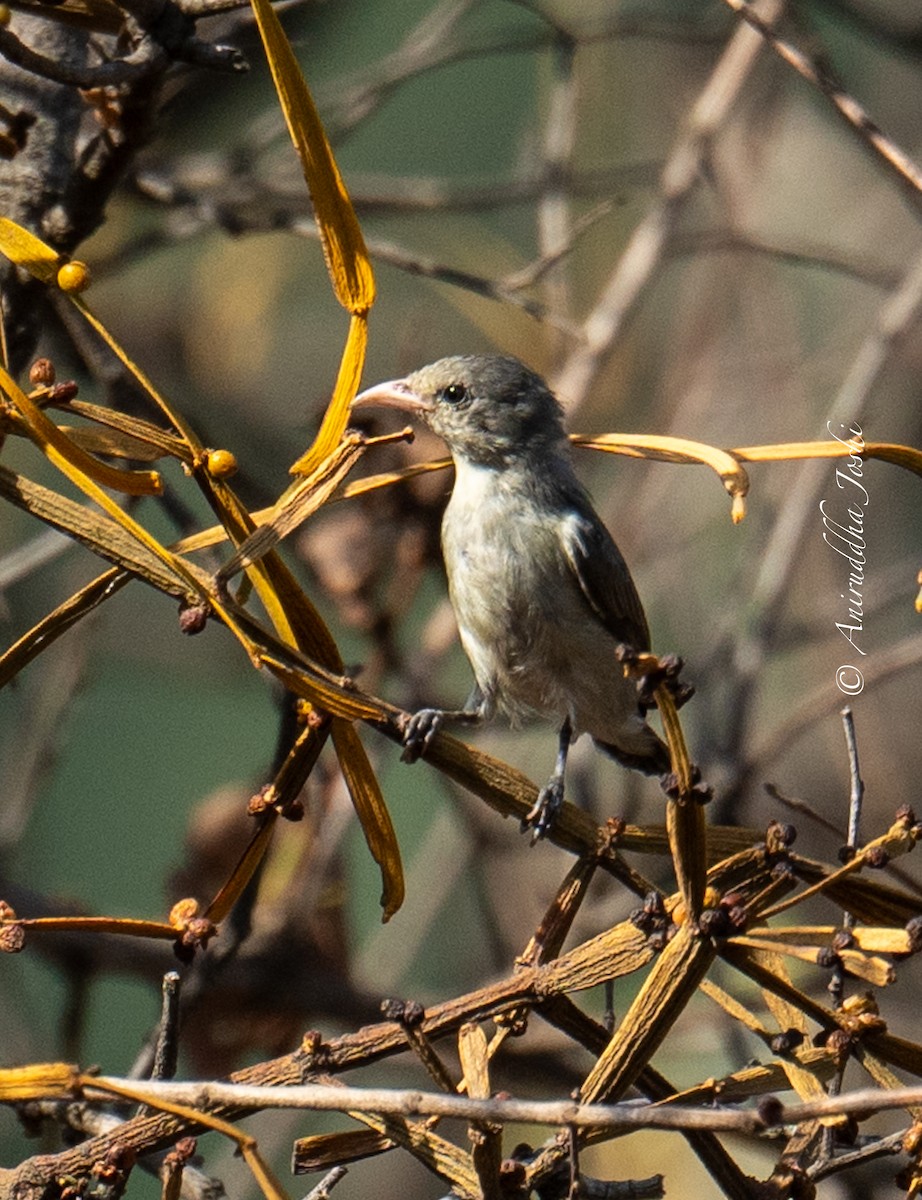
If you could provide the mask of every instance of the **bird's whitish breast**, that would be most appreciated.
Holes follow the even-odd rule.
[[[609,657],[614,668],[613,643],[591,617],[561,552],[558,523],[550,513],[542,517],[526,499],[521,503],[504,489],[502,475],[467,464],[461,470],[443,522],[443,544],[452,600],[464,647],[480,686],[495,695],[500,707],[514,717],[532,712],[557,713],[567,710],[566,695],[573,688],[573,671],[598,670],[599,656]]]

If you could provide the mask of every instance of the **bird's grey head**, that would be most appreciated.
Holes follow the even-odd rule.
[[[473,355],[443,358],[401,379],[377,385],[357,395],[352,407],[385,405],[416,413],[448,444],[453,456],[498,467],[519,461],[564,452],[567,445],[560,406],[542,378],[511,356]]]

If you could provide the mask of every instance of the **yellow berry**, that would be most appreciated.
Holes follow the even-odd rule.
[[[90,274],[88,266],[80,260],[73,260],[62,265],[58,270],[57,279],[58,286],[65,292],[81,292],[89,286],[90,280]]]
[[[225,449],[207,451],[207,471],[216,478],[226,478],[235,474],[238,468],[237,460],[231,452]]]
[[[0,26],[4,27],[8,25],[11,19],[11,11],[7,4],[0,4]]]

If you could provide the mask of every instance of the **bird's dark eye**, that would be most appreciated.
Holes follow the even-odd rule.
[[[460,403],[466,399],[468,394],[467,389],[463,384],[458,383],[454,383],[446,386],[442,389],[440,398],[450,404],[455,405]]]

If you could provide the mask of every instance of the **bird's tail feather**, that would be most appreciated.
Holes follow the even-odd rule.
[[[594,744],[625,767],[650,775],[656,776],[668,773],[672,770],[669,752],[666,744],[650,729],[651,738],[648,752],[634,752],[624,750],[613,744],[594,739]]]

